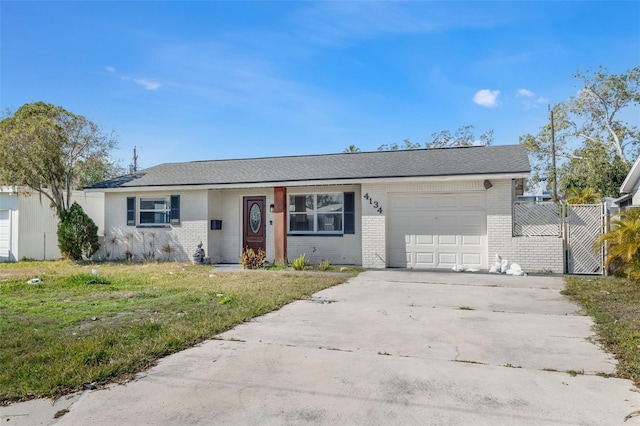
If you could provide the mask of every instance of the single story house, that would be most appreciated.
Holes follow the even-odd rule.
[[[621,208],[636,206],[640,206],[640,194],[638,190],[640,187],[640,156],[633,164],[620,189],[621,196],[614,201]]]
[[[57,232],[58,218],[49,199],[26,187],[2,186],[0,190],[0,262],[15,261],[25,259],[45,260],[57,259],[62,256],[58,247]],[[78,203],[97,225],[99,234],[103,232],[104,222],[104,193],[86,193],[82,191],[73,191],[71,201]]]
[[[313,264],[327,259],[332,264],[360,265],[366,268],[451,268],[457,264],[466,268],[489,269],[497,253],[531,271],[563,272],[562,239],[550,237],[512,237],[512,203],[522,192],[523,182],[531,170],[524,145],[503,146],[367,152],[173,163],[163,164],[97,184],[87,190],[105,192],[105,246],[110,256],[121,259],[124,255],[189,261],[200,243],[213,263],[238,263],[244,247],[265,250],[268,261],[290,260],[304,254]]]

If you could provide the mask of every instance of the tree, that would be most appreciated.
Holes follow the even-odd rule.
[[[554,122],[554,130],[557,166],[555,170],[552,165],[552,134],[550,122],[541,127],[537,135],[526,134],[520,137],[520,143],[525,145],[529,152],[532,165],[532,177],[529,184],[535,184],[540,181],[547,180],[547,189],[551,189],[555,173],[558,177],[558,192],[562,194],[569,187],[592,187],[604,196],[618,196],[619,187],[630,167],[631,161],[636,158],[640,132],[636,124],[625,122],[621,117],[627,111],[640,105],[640,67],[636,67],[620,75],[610,74],[601,66],[596,72],[578,72],[573,76],[579,80],[582,86],[577,96],[553,106],[551,110]]]
[[[486,146],[490,146],[493,141],[493,135],[494,131],[490,130],[482,133],[477,140],[473,132],[475,126],[471,125],[465,125],[467,126],[460,127],[453,135],[447,130],[432,134],[430,141],[426,142],[424,148],[429,149],[433,148],[456,147],[474,146],[479,144]]]
[[[586,189],[590,188],[600,194],[604,194],[608,196],[617,196],[620,188],[630,169],[631,165],[624,162],[621,158],[610,151],[602,144],[586,140],[585,147],[575,150],[570,159],[559,168],[559,187],[564,188]]]
[[[376,149],[379,151],[390,151],[405,150],[420,149],[421,147],[420,143],[414,143],[407,139],[403,139],[403,145],[398,145],[397,143],[393,143],[389,145],[385,144],[381,145]]]
[[[109,153],[115,146],[114,136],[104,134],[96,123],[82,116],[74,114],[61,107],[41,102],[22,105],[13,115],[0,121],[0,183],[7,185],[28,186],[50,200],[60,220],[70,206],[71,191],[87,184],[114,176],[120,170],[109,157]]]
[[[75,260],[90,259],[99,248],[98,237],[98,228],[90,217],[86,214],[78,203],[74,202],[62,215],[60,222],[58,224],[58,245],[63,256]]]
[[[362,151],[358,147],[354,145],[351,145],[349,146],[343,150],[343,153],[354,153]]]
[[[571,109],[578,119],[583,119],[582,123],[576,123],[576,135],[584,140],[602,144],[624,162],[629,163],[627,148],[637,148],[640,137],[640,132],[637,126],[625,123],[619,118],[621,111],[630,106],[640,104],[640,67],[635,67],[621,75],[609,74],[606,68],[600,67],[592,75],[590,71],[583,72],[579,71],[573,76],[582,80],[584,87],[571,102]],[[634,158],[637,152],[633,152]]]
[[[404,139],[402,146],[396,143],[379,145],[378,151],[389,151],[419,149],[427,149],[440,148],[457,147],[474,146],[479,145],[490,146],[493,141],[493,130],[485,131],[477,139],[473,133],[474,125],[467,125],[459,128],[454,134],[447,130],[432,134],[429,140],[425,142],[423,147],[420,143],[413,143],[408,139]]]
[[[570,188],[567,190],[566,199],[567,203],[572,204],[594,204],[600,202],[601,198],[600,194],[590,187],[586,187],[584,188]]]

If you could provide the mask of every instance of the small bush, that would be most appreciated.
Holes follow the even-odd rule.
[[[259,248],[257,252],[247,246],[242,254],[241,260],[241,264],[244,269],[255,269],[262,268],[266,261],[266,254],[264,250],[260,249]]]
[[[108,285],[112,282],[107,278],[102,276],[90,274],[76,274],[78,275],[73,275],[63,280],[64,285],[72,287],[77,287],[85,285]]]
[[[614,214],[611,223],[611,230],[597,238],[594,244],[594,249],[597,253],[605,242],[608,245],[605,260],[605,267],[610,268],[615,275],[624,276],[636,283],[640,282],[640,208],[630,208]]]
[[[74,202],[72,206],[63,214],[59,223],[57,232],[58,238],[58,245],[61,252],[65,257],[75,260],[89,259],[96,253],[99,248],[98,237],[98,228],[90,217],[85,213],[80,205]]]
[[[167,243],[162,247],[162,251],[164,254],[165,261],[170,261],[171,259],[171,254],[175,251],[171,244]]]
[[[306,259],[306,253],[300,256],[292,261],[292,266],[294,270],[304,270],[307,264]]]
[[[331,265],[329,261],[330,260],[324,260],[317,265],[317,268],[322,271],[328,271],[331,269]]]

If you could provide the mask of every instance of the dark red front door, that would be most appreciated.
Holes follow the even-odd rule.
[[[266,250],[266,246],[265,231],[266,227],[265,220],[265,209],[266,197],[262,196],[254,196],[250,197],[244,197],[243,202],[243,250],[247,247],[252,248],[255,252],[259,249]]]

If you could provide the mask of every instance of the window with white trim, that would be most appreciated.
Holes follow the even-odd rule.
[[[170,224],[170,214],[171,210],[168,196],[163,198],[140,198],[139,219],[139,225],[149,225]]]
[[[342,234],[344,230],[343,224],[344,220],[344,198],[343,193],[330,193],[326,194],[289,194],[289,233],[294,234],[310,234],[314,233],[323,234]]]

